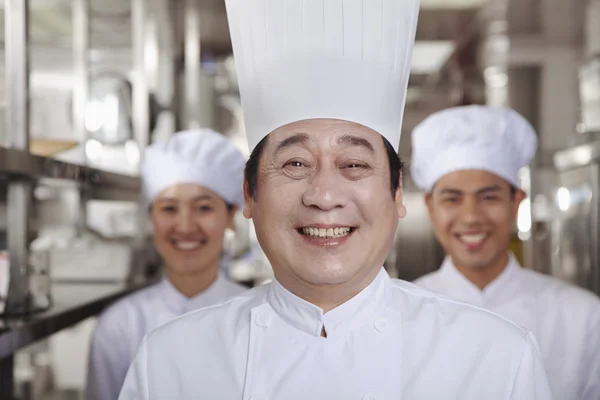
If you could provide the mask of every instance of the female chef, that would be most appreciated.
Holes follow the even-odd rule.
[[[88,373],[87,400],[115,400],[118,396],[129,366],[136,353],[138,346],[145,334],[172,319],[190,311],[223,302],[244,291],[244,287],[231,282],[219,274],[225,231],[233,226],[235,212],[243,205],[242,183],[245,158],[225,136],[210,130],[193,130],[174,134],[170,140],[153,144],[147,148],[142,167],[142,177],[145,193],[150,204],[154,243],[164,262],[166,273],[160,282],[123,299],[106,310],[101,316],[92,340]]]

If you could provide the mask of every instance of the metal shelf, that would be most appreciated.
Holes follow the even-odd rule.
[[[26,151],[0,147],[0,173],[8,174],[8,176],[36,178],[58,179],[72,181],[78,183],[87,184],[86,198],[108,200],[128,200],[135,201],[139,200],[141,184],[138,177],[123,175],[63,162],[53,159],[34,155]]]
[[[53,306],[48,311],[30,316],[11,319],[0,319],[0,359],[10,356],[20,349],[25,347],[37,341],[48,337],[61,330],[74,325],[90,317],[98,314],[107,306],[116,300],[150,284],[130,285],[123,283],[61,283],[53,282],[52,286]]]
[[[592,162],[600,161],[600,141],[589,143],[560,151],[554,154],[554,165],[559,171],[563,171],[587,165]]]

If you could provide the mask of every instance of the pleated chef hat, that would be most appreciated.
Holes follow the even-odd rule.
[[[530,163],[537,149],[537,136],[531,124],[523,117],[512,109],[481,106],[465,106],[451,108],[432,114],[412,131],[412,155],[410,169],[412,178],[417,186],[423,190],[430,191],[438,180],[449,173],[461,170],[483,170],[496,174],[518,188],[518,171]]]
[[[250,150],[272,131],[286,124],[307,119],[324,118],[344,120],[361,124],[380,133],[398,150],[419,7],[419,0],[226,0],[229,24],[244,115],[244,122]]]
[[[180,183],[194,183],[205,187],[220,195],[227,203],[243,207],[243,172],[245,164],[245,158],[227,137],[208,129],[200,129],[176,133],[167,141],[154,143],[146,148],[142,168],[142,179],[145,192],[149,201],[153,201],[158,194],[165,189]]]

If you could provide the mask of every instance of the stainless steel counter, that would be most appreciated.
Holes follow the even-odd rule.
[[[48,311],[24,317],[7,319],[0,317],[0,359],[10,356],[20,349],[49,336],[63,329],[74,325],[87,318],[98,314],[107,306],[116,300],[134,291],[149,285],[150,283],[134,286],[124,284],[108,283],[53,283],[52,291],[53,305]]]

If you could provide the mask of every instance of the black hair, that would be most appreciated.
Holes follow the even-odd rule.
[[[265,137],[259,142],[253,150],[246,164],[244,173],[248,188],[249,193],[252,198],[256,200],[257,192],[257,188],[258,170],[260,159],[268,137]],[[385,147],[388,158],[390,171],[390,186],[392,197],[394,198],[400,185],[400,180],[404,163],[388,140],[381,136]]]

